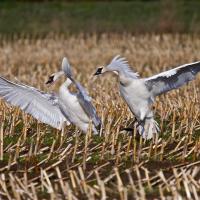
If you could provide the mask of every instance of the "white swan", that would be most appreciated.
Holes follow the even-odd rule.
[[[197,62],[183,65],[168,71],[163,72],[157,75],[153,76],[149,78],[139,78],[139,75],[132,70],[125,59],[120,57],[116,55],[108,66],[98,68],[94,75],[99,75],[110,71],[114,72],[119,75],[120,87],[120,93],[123,98],[129,107],[131,111],[135,116],[138,122],[137,125],[138,132],[142,135],[143,138],[149,139],[153,137],[153,134],[156,134],[159,130],[157,123],[154,119],[152,110],[151,109],[151,105],[154,101],[155,97],[170,90],[178,88],[188,82],[194,79],[196,74],[200,71],[200,62]]]
[[[60,86],[59,93],[57,94],[46,93],[35,88],[27,85],[14,83],[9,81],[2,77],[0,77],[0,96],[6,101],[15,106],[19,106],[23,111],[31,115],[40,121],[58,129],[62,129],[65,125],[71,123],[77,126],[85,133],[86,133],[89,127],[90,123],[95,134],[97,134],[100,129],[101,125],[101,121],[97,115],[96,111],[91,102],[91,99],[81,84],[75,81],[72,75],[71,71],[70,66],[66,58],[64,58],[62,64],[62,70],[56,73],[52,74],[47,82],[47,84],[53,83],[57,80],[63,75],[69,78]],[[69,85],[75,84],[78,91],[77,93],[73,93],[68,90]]]

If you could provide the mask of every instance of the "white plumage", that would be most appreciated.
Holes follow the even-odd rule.
[[[28,86],[23,84],[17,84],[7,80],[5,78],[1,77],[0,78],[0,97],[1,97],[6,101],[11,104],[19,107],[25,112],[32,115],[34,117],[42,122],[50,125],[55,128],[60,129],[62,128],[65,122],[67,122],[66,118],[63,115],[60,110],[58,105],[58,101],[59,97],[57,95],[43,92],[33,87]]]
[[[154,101],[155,97],[170,90],[175,89],[190,81],[194,79],[196,74],[200,71],[200,62],[197,62],[183,65],[174,69],[170,70],[148,78],[140,78],[137,73],[132,70],[125,59],[119,56],[113,58],[110,64],[104,67],[98,68],[95,74],[96,75],[102,74],[106,72],[112,71],[118,74],[120,83],[119,89],[121,95],[127,104],[132,113],[134,114],[137,120],[137,131],[141,134],[143,138],[150,139],[152,138],[154,134],[158,133],[159,130],[157,122],[154,120],[153,113],[151,109],[151,105]]]
[[[63,125],[72,123],[79,127],[82,131],[86,133],[89,127],[90,122],[92,125],[92,129],[96,135],[101,127],[101,122],[99,118],[96,113],[96,111],[91,102],[91,99],[88,94],[80,83],[76,82],[73,77],[68,60],[64,57],[62,64],[62,71],[52,74],[47,82],[47,84],[53,83],[57,80],[63,75],[69,78],[60,86],[58,94],[45,93],[33,87],[22,84],[17,84],[0,77],[0,96],[6,101],[15,106],[19,106],[25,112],[31,115],[42,122],[48,124],[57,129],[61,129],[65,126]],[[77,88],[78,92],[74,93],[70,92],[68,88],[71,84],[75,84]]]
[[[91,98],[88,94],[88,93],[82,85],[74,79],[71,70],[69,63],[66,58],[64,58],[62,64],[62,69],[67,77],[68,77],[67,81],[60,87],[59,94],[60,98],[59,99],[59,103],[60,109],[64,116],[72,123],[78,126],[82,131],[86,133],[89,127],[90,122],[91,123],[93,132],[97,135],[100,130],[101,126],[101,121],[99,117],[98,117],[96,113],[96,109],[94,107],[91,102]],[[74,84],[78,92],[74,93],[70,92],[68,88],[71,84]]]

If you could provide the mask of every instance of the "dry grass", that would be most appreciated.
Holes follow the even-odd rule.
[[[64,134],[46,125],[42,124],[19,110],[8,105],[4,101],[0,101],[0,199],[7,199],[147,199],[165,199],[165,197],[176,199],[183,197],[185,199],[200,199],[200,129],[199,78],[181,89],[160,97],[154,107],[156,117],[161,127],[160,137],[156,144],[151,141],[147,142],[125,133],[120,132],[121,127],[128,126],[133,119],[125,104],[119,96],[116,78],[108,74],[100,79],[90,79],[97,66],[107,63],[116,53],[125,56],[133,67],[143,76],[148,76],[171,67],[200,59],[200,39],[196,36],[162,35],[164,36],[142,36],[134,37],[130,35],[118,36],[114,35],[98,37],[94,35],[86,38],[82,36],[65,39],[61,36],[55,36],[44,39],[15,39],[11,41],[1,40],[0,51],[0,63],[1,75],[13,80],[15,76],[21,81],[47,91],[53,88],[45,88],[44,83],[48,75],[58,70],[63,56],[67,56],[71,62],[76,78],[87,88],[94,99],[94,103],[104,124],[103,136],[83,135],[73,126],[67,127]]]

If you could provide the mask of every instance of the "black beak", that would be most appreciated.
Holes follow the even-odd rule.
[[[103,67],[99,67],[101,68],[98,68],[94,75],[95,77],[95,75],[99,75],[103,73],[102,72]]]
[[[53,78],[54,80],[54,76],[49,76],[49,78],[47,82],[44,84],[52,84],[54,82]]]

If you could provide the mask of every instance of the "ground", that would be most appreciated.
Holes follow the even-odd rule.
[[[180,196],[184,199],[199,199],[200,177],[200,113],[199,99],[200,95],[199,86],[200,81],[199,77],[195,80],[182,88],[163,95],[156,100],[153,109],[161,131],[156,142],[143,140],[120,130],[133,122],[133,117],[125,103],[119,95],[117,78],[111,74],[107,74],[99,79],[92,76],[98,66],[108,63],[115,55],[120,54],[127,58],[132,69],[139,72],[142,77],[150,76],[154,74],[183,64],[200,60],[200,40],[198,36],[182,35],[144,35],[136,36],[129,34],[105,34],[101,36],[94,34],[87,36],[65,36],[55,34],[42,39],[37,38],[14,38],[10,40],[1,40],[0,51],[0,64],[1,76],[14,81],[16,77],[21,82],[38,88],[47,92],[56,91],[62,81],[51,87],[46,87],[44,83],[50,74],[60,69],[62,57],[67,56],[71,63],[75,78],[85,86],[92,97],[98,114],[102,119],[104,127],[101,135],[83,134],[73,125],[66,127],[63,135],[59,131],[37,121],[30,116],[0,100],[0,139],[1,143],[0,154],[0,198],[5,199],[119,199],[161,199],[165,197],[176,199]]]

